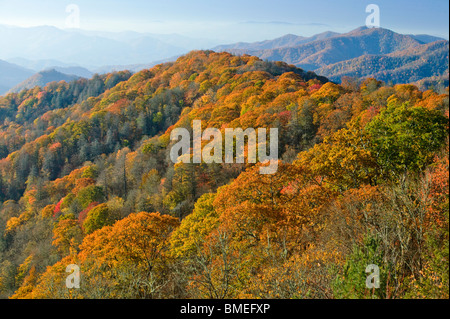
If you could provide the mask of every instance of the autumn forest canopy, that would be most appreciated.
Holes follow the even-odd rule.
[[[340,84],[283,62],[269,62],[250,55],[237,56],[209,51],[194,51],[171,62],[135,73],[121,71],[68,82],[56,82],[0,97],[0,298],[384,298],[449,298],[448,266],[449,258],[448,210],[449,206],[449,99],[448,92],[422,91],[412,84],[390,85],[373,78],[364,79],[344,78]],[[275,174],[260,174],[261,163],[173,163],[170,158],[171,132],[178,127],[191,131],[194,120],[201,120],[204,128],[217,128],[223,136],[226,128],[278,128],[278,168]],[[82,275],[80,289],[66,289],[66,267],[71,264],[79,265]],[[380,288],[366,288],[366,266],[376,264],[380,271]]]

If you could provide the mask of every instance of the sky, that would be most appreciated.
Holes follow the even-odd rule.
[[[270,39],[287,34],[310,36],[324,31],[347,32],[365,24],[367,16],[366,7],[370,4],[376,4],[380,11],[380,26],[403,34],[427,34],[449,38],[449,0],[307,0],[223,0],[219,1],[211,0],[97,0],[0,0],[0,24],[26,27],[42,25],[51,25],[60,28],[79,28],[87,30],[116,31],[133,31],[164,34],[174,33],[197,38],[214,39],[219,42],[256,41]]]

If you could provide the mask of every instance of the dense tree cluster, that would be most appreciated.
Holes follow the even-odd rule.
[[[361,83],[348,79],[338,86],[324,78],[280,62],[265,62],[255,57],[198,51],[132,75],[126,72],[110,74],[70,83],[56,83],[0,98],[0,296],[17,298],[448,298],[448,94],[439,94],[431,90],[423,92],[413,85],[390,86],[374,79],[366,79]],[[192,120],[201,120],[203,127],[215,127],[224,135],[225,128],[279,128],[279,165],[276,174],[260,175],[259,168],[262,164],[174,163],[170,160],[171,132],[176,128],[192,129]],[[79,264],[82,274],[81,289],[66,289],[66,265]],[[381,288],[370,290],[366,288],[366,267],[371,263],[380,267]]]

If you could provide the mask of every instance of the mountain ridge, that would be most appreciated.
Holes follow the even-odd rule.
[[[292,34],[287,34],[272,40],[268,40],[256,42],[248,43],[250,42],[240,42],[235,44],[221,45],[214,47],[213,50],[218,51],[224,51],[231,48],[236,49],[248,49],[252,50],[261,49],[273,49],[277,48],[290,47],[311,42],[322,39],[330,38],[339,35],[339,33],[328,31],[321,33],[317,34],[310,37],[305,37]]]
[[[16,64],[1,60],[0,61],[0,95],[4,94],[12,87],[25,80],[29,77],[33,75],[33,70],[25,68]]]
[[[326,39],[320,40],[294,47],[282,48],[255,51],[249,52],[264,59],[273,60],[281,60],[286,62],[308,70],[313,70],[329,64],[338,62],[366,54],[385,54],[415,46],[422,44],[422,43],[409,36],[396,33],[390,30],[378,28],[366,29],[359,28],[350,32]]]
[[[58,82],[63,81],[68,82],[79,79],[81,77],[74,75],[66,74],[58,71],[54,68],[50,68],[52,69],[47,69],[39,72],[28,78],[22,82],[18,84],[9,90],[8,93],[16,93],[21,91],[25,89],[31,89],[35,87],[43,87],[52,82]]]
[[[386,82],[400,83],[415,82],[434,76],[441,77],[448,77],[449,71],[447,62],[449,58],[449,42],[445,40],[433,42],[383,55],[365,55],[352,59],[325,66],[314,71],[328,77],[335,82],[345,76],[360,78],[373,77]]]
[[[216,47],[230,53],[237,54],[247,54],[254,55],[269,61],[284,61],[306,70],[310,70],[328,77],[334,81],[340,81],[342,76],[358,76],[362,74],[366,77],[374,77],[386,75],[386,66],[381,65],[369,71],[364,66],[364,62],[373,60],[375,56],[380,57],[391,55],[394,60],[396,51],[403,55],[410,54],[409,59],[420,60],[416,48],[423,54],[429,54],[425,48],[432,51],[432,46],[427,45],[434,43],[449,43],[444,39],[429,35],[400,34],[388,29],[378,28],[368,28],[363,26],[342,34],[332,34],[323,39],[319,39],[294,46],[280,47],[283,37],[267,41],[244,44],[240,43]],[[446,74],[442,70],[448,69],[448,63],[443,57],[434,61],[440,63],[439,67],[430,68],[429,73],[425,72],[419,76],[410,71],[401,76],[401,71],[406,69],[399,66],[395,76],[391,80],[386,76],[381,76],[384,81],[393,80],[394,83],[403,83],[416,82],[426,78],[440,77]],[[357,70],[353,72],[336,71],[343,68],[343,65]],[[420,67],[423,71],[427,69],[425,59]],[[261,46],[274,46],[269,49],[260,49]],[[296,41],[301,42],[305,38],[299,37]],[[394,70],[390,70],[387,74],[393,74]],[[430,69],[439,70],[435,73]],[[291,39],[296,36],[290,35]]]

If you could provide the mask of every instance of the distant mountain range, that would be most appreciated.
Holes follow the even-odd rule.
[[[387,83],[391,81],[394,83],[409,83],[431,78],[436,76],[442,78],[446,75],[448,80],[449,67],[448,63],[449,57],[449,42],[443,40],[412,47],[388,54],[380,55],[366,55],[325,66],[314,71],[326,77],[333,81],[339,81],[342,77],[347,76],[362,78],[367,77],[373,77]]]
[[[289,34],[273,40],[269,40],[258,42],[251,43],[241,42],[234,44],[216,46],[214,49],[215,51],[238,50],[266,50],[289,47],[293,47],[312,42],[319,40],[322,40],[334,37],[339,35],[339,33],[329,31],[322,33],[318,34],[311,37],[305,37]]]
[[[195,49],[207,49],[219,43],[215,40],[195,39],[175,34],[156,34],[132,32],[115,32],[87,31],[79,29],[63,30],[50,26],[43,26],[26,28],[0,25],[0,96],[34,74],[46,70],[53,69],[64,75],[73,75],[89,78],[95,73],[106,73],[127,69],[133,72],[137,72],[141,70],[169,60],[174,60],[179,56]],[[38,78],[41,84],[48,76],[35,75],[37,77],[29,80],[27,86]],[[65,78],[59,75],[60,79]]]
[[[426,35],[405,35],[399,34],[387,29],[361,27],[350,32],[343,34],[328,32],[316,35],[308,38],[292,35],[287,35],[273,40],[251,43],[240,43],[217,46],[212,49],[216,51],[226,51],[236,54],[245,54],[254,55],[272,61],[282,60],[308,70],[314,70],[327,65],[369,54],[386,54],[445,39]]]
[[[443,79],[448,78],[448,40],[428,35],[402,35],[387,29],[362,27],[348,33],[340,34],[330,32],[307,38],[290,35],[268,41],[251,43],[239,43],[215,47],[214,50],[221,51],[227,51],[234,54],[245,54],[254,55],[270,61],[283,61],[328,77],[332,80],[339,82],[343,76],[360,77],[374,77],[387,82],[400,83],[407,83],[419,81],[425,79]]]
[[[194,49],[210,48],[211,40],[193,39],[174,34],[170,35],[147,34],[134,32],[102,32],[75,30],[63,30],[47,26],[28,28],[8,27],[0,25],[0,84],[0,95],[10,90],[15,91],[35,85],[44,85],[51,81],[69,80],[79,77],[91,78],[94,73],[100,74],[123,70],[135,72],[152,67],[157,64],[176,60],[178,56]],[[254,55],[270,61],[283,61],[327,77],[332,81],[339,82],[345,76],[362,78],[373,77],[386,82],[399,83],[419,83],[422,88],[439,83],[448,84],[449,64],[449,42],[444,39],[426,34],[414,35],[397,33],[387,29],[361,27],[344,34],[328,31],[310,37],[306,37],[290,34],[271,40],[249,43],[242,42],[216,46],[211,49],[218,52],[225,51],[239,55],[245,54]]]
[[[0,25],[0,59],[7,60],[19,58],[29,60],[54,60],[61,61],[67,64],[75,64],[89,69],[93,69],[107,65],[120,65],[145,64],[183,54],[195,49],[209,48],[214,45],[214,41],[184,37],[179,35],[162,35],[133,32],[107,32],[87,31],[79,29],[62,30],[51,26],[44,26],[24,28]]]
[[[38,86],[42,87],[51,82],[55,82],[64,81],[69,82],[75,80],[79,78],[79,76],[62,73],[54,69],[46,70],[37,73],[27,79],[9,90],[9,92],[20,92],[21,90],[34,88],[34,87]]]

